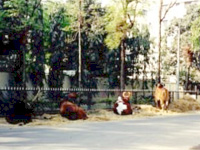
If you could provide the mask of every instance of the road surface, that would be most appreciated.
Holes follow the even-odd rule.
[[[15,127],[7,126],[0,126],[0,150],[192,150],[190,149],[200,150],[200,114],[189,114],[185,115],[182,115],[159,117],[144,118],[128,120],[119,121],[101,122],[91,122],[75,124],[70,124],[64,125],[57,127],[37,126],[33,127],[27,126],[13,126]]]

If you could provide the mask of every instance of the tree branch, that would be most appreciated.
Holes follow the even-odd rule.
[[[132,28],[134,25],[136,16],[136,12],[139,1],[140,0],[136,0],[135,8],[134,9],[134,13],[133,18],[134,16],[133,20],[131,19],[130,14],[127,14],[128,16],[129,21],[131,24],[129,28]]]
[[[41,88],[40,90],[40,87],[37,93],[33,99],[32,98],[32,102],[36,101],[36,100],[40,95]]]
[[[165,19],[166,15],[171,8],[176,4],[177,0],[173,1],[175,2],[171,2],[168,6],[168,7],[164,13],[164,14],[160,21],[161,21],[161,22]]]

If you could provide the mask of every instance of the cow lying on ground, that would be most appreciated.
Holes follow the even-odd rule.
[[[62,102],[61,100],[60,107],[60,112],[61,116],[68,118],[69,120],[73,120],[82,119],[84,120],[88,118],[85,111],[80,107],[79,107],[75,104],[67,100],[63,100]]]
[[[13,104],[10,104],[10,108],[9,109],[6,113],[6,117],[5,118],[8,123],[13,124],[23,123],[25,124],[31,122],[32,120],[33,109],[31,108],[30,104],[26,103],[22,101],[18,101]]]
[[[115,114],[123,115],[127,115],[132,114],[132,109],[129,101],[129,97],[128,96],[124,96],[124,92],[123,95],[122,93],[123,97],[119,96],[117,101],[116,101],[114,105],[113,110]]]
[[[158,83],[156,86],[156,88],[154,92],[154,98],[156,107],[161,109],[164,110],[168,109],[169,103],[170,102],[169,91],[165,88],[164,87],[161,83]]]

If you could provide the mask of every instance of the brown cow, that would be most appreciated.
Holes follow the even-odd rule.
[[[154,92],[154,98],[156,107],[162,109],[162,110],[166,110],[168,108],[170,100],[169,95],[169,91],[165,88],[164,87],[161,83],[158,83],[156,86],[156,88]]]
[[[67,100],[63,100],[62,102],[61,100],[60,107],[60,114],[64,117],[69,118],[67,119],[72,120],[83,119],[84,120],[88,118],[85,111],[80,107],[79,107],[75,104]]]
[[[15,103],[13,104],[9,104],[12,105],[6,113],[6,117],[5,118],[8,123],[13,124],[24,123],[24,124],[28,123],[32,121],[33,109],[30,104],[22,101],[15,101]]]

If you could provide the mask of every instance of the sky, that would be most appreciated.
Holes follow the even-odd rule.
[[[100,0],[102,4],[102,5],[106,5],[110,3],[112,1],[110,0]]]

